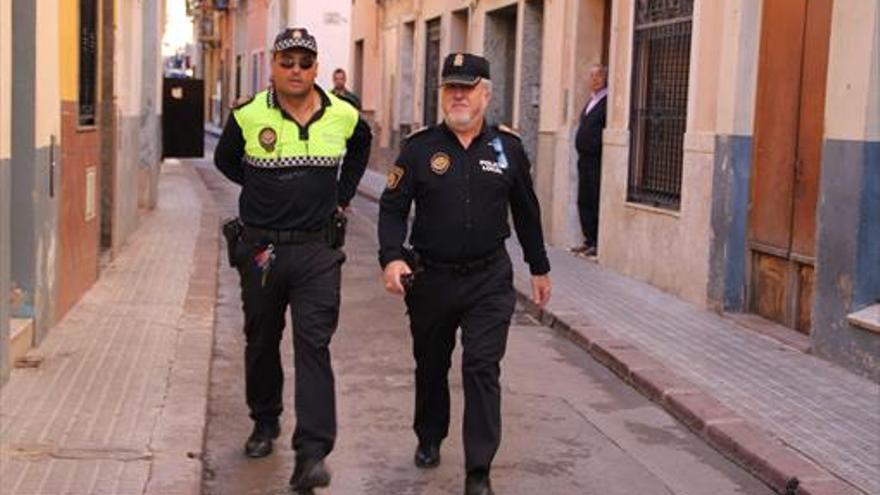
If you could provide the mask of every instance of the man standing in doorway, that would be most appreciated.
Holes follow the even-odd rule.
[[[445,122],[410,135],[390,173],[380,204],[379,226],[380,262],[384,269],[385,288],[390,292],[404,295],[409,314],[416,368],[415,414],[413,426],[418,440],[414,461],[419,468],[432,468],[440,463],[440,445],[449,432],[450,410],[448,375],[458,327],[463,348],[462,370],[465,405],[463,428],[467,495],[492,495],[490,468],[501,439],[501,417],[500,362],[505,352],[508,331],[515,304],[512,264],[504,243],[510,232],[507,215],[509,210],[531,272],[532,300],[542,308],[551,295],[550,268],[543,241],[539,207],[529,174],[530,164],[518,135],[505,126],[492,126],[485,122],[485,112],[492,94],[488,60],[472,54],[455,53],[448,56],[442,68],[441,103]],[[410,239],[414,251],[404,249],[411,203],[417,206]]]
[[[318,69],[316,40],[305,28],[288,28],[276,37],[273,49],[270,87],[235,109],[217,145],[214,164],[229,179],[243,186],[239,200],[240,222],[223,230],[230,245],[230,260],[239,272],[244,313],[246,396],[254,428],[245,445],[245,454],[253,459],[271,454],[273,440],[279,436],[284,375],[278,348],[284,331],[286,307],[291,307],[294,352],[296,425],[292,440],[297,462],[289,483],[294,490],[306,491],[328,485],[331,479],[323,460],[332,451],[336,436],[336,416],[334,382],[329,345],[338,324],[341,268],[346,256],[341,250],[342,211],[347,207],[366,168],[371,142],[371,131],[352,106],[314,84]]]
[[[576,137],[575,146],[578,153],[578,197],[577,201],[582,234],[584,238],[584,244],[571,249],[574,253],[589,256],[597,256],[602,152],[602,133],[606,123],[606,102],[607,98],[606,77],[606,68],[600,64],[592,64],[589,69],[588,80],[591,90],[591,95],[581,115]]]
[[[349,102],[359,110],[361,109],[361,103],[359,97],[353,92],[347,89],[346,85],[347,83],[347,76],[345,70],[341,68],[337,68],[333,73],[333,82],[334,86],[332,91],[336,96]]]

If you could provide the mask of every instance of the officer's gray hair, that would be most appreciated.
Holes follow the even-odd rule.
[[[592,63],[588,68],[588,74],[591,73],[594,69],[598,69],[603,75],[607,77],[608,72],[606,67],[603,64],[599,63]]]
[[[491,93],[492,91],[493,85],[491,80],[490,79],[480,78],[480,83],[487,91]]]

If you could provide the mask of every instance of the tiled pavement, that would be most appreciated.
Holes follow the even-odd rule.
[[[658,289],[560,249],[549,248],[552,267],[553,297],[541,318],[572,338],[637,388],[660,403],[723,452],[781,491],[792,476],[802,482],[798,493],[840,495],[847,493],[880,494],[880,385],[860,377],[816,357],[798,351],[748,329],[730,319],[696,307]],[[384,178],[369,170],[360,187],[365,196],[376,198],[384,184]],[[515,284],[522,295],[529,292],[528,270],[518,261]],[[508,244],[514,260],[522,260],[518,245],[512,241]]]
[[[163,166],[158,207],[141,218],[141,225],[84,297],[28,356],[40,363],[38,367],[14,369],[0,397],[0,494],[121,493],[177,494],[198,493],[201,479],[200,453],[202,445],[216,286],[217,246],[217,216],[208,193],[191,168],[167,161]]]

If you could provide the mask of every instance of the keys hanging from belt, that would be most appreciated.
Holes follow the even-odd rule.
[[[270,243],[264,247],[258,247],[254,255],[254,263],[261,272],[261,287],[265,287],[267,282],[268,277],[271,266],[275,259],[274,245]]]

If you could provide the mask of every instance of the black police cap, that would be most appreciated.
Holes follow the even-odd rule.
[[[273,51],[278,52],[294,48],[301,48],[312,52],[317,55],[317,44],[314,36],[310,34],[306,28],[294,27],[296,28],[286,28],[277,35],[274,42]]]
[[[454,84],[458,84],[471,86],[475,85],[482,79],[490,79],[489,62],[483,57],[468,53],[452,53],[447,56],[444,62],[441,74],[441,85]]]

